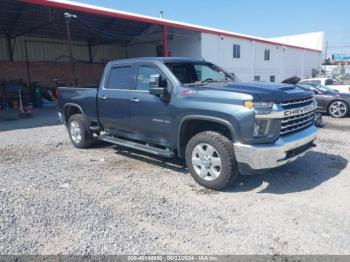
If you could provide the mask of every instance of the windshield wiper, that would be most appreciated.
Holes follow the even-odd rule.
[[[193,84],[203,84],[211,82],[216,82],[219,80],[208,79],[204,79],[206,80],[199,80],[192,83]]]
[[[203,85],[207,83],[213,83],[228,82],[235,81],[231,79],[221,80],[206,79],[204,80],[199,80],[192,83],[187,83],[184,85]]]

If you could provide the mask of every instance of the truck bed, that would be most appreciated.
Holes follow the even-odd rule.
[[[59,87],[58,90],[59,95],[58,102],[59,111],[64,113],[64,106],[75,105],[79,106],[85,115],[92,121],[97,121],[97,106],[96,101],[98,89],[98,86],[83,86],[79,87],[71,86],[69,87]]]

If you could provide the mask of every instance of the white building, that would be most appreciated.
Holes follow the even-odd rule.
[[[321,66],[323,43],[324,36],[323,32],[299,35],[293,40],[287,37],[272,39],[266,39],[213,29],[213,32],[208,33],[205,27],[195,27],[199,29],[199,32],[194,32],[182,29],[173,28],[168,30],[168,54],[172,56],[183,56],[197,58],[201,58],[214,63],[233,73],[240,79],[246,81],[256,80],[261,81],[281,82],[285,79],[293,76],[297,76],[301,78],[308,78],[320,72]],[[146,33],[144,37],[140,36],[128,49],[128,57],[149,56],[156,56],[156,50],[153,43],[144,43],[148,37]],[[160,33],[152,35],[156,39],[161,39]]]
[[[71,68],[64,63],[69,65],[70,61],[66,38],[66,26],[63,14],[67,11],[77,15],[71,22],[71,30],[73,58],[76,62],[76,69],[80,83],[98,82],[104,65],[109,60],[149,56],[180,56],[204,59],[212,62],[235,74],[239,79],[247,81],[255,80],[277,82],[293,76],[304,78],[311,77],[320,71],[324,34],[321,32],[281,37],[268,39],[159,18],[152,17],[70,1],[60,0],[1,0],[0,8],[0,79],[20,78],[32,82],[37,81],[50,85],[52,78],[58,78],[65,83],[71,81]],[[8,21],[17,21],[13,24],[8,24]],[[36,19],[31,18],[36,15]]]

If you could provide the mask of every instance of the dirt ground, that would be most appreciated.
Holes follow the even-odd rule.
[[[0,254],[299,254],[350,254],[350,149],[350,118],[336,119],[324,117],[325,127],[320,130],[316,147],[302,158],[288,165],[261,175],[240,177],[236,183],[222,192],[216,192],[201,187],[194,182],[182,163],[176,160],[168,160],[133,151],[117,146],[101,143],[88,150],[78,150],[71,145],[65,127],[60,125],[54,109],[43,109],[35,112],[33,119],[0,122]]]

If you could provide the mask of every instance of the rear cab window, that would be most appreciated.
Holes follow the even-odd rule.
[[[333,85],[334,84],[332,79],[326,79],[325,81],[325,85]]]
[[[130,65],[124,65],[122,66],[112,67],[109,73],[108,81],[107,85],[107,89],[130,90],[134,90],[134,84],[133,75],[134,71],[132,66]]]

